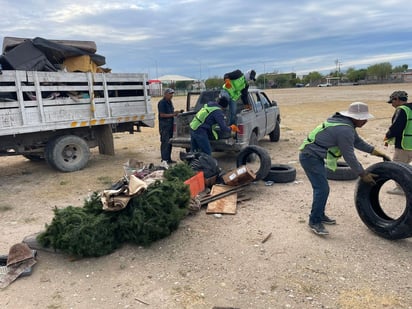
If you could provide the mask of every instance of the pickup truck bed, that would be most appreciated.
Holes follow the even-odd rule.
[[[237,124],[240,130],[234,138],[229,134],[223,134],[218,131],[219,136],[219,140],[211,140],[212,151],[239,151],[249,145],[255,145],[268,134],[271,141],[274,142],[278,141],[280,137],[280,112],[276,101],[270,101],[267,96],[262,90],[250,88],[248,97],[250,109],[245,109],[241,102],[237,102]],[[174,147],[183,147],[186,151],[190,151],[190,129],[189,124],[196,114],[206,103],[216,100],[221,90],[207,90],[202,92],[192,92],[188,93],[186,111],[180,114],[175,117],[174,130],[173,138],[169,141]],[[198,96],[196,104],[191,103],[196,95]],[[226,119],[229,119],[229,110],[226,110]]]

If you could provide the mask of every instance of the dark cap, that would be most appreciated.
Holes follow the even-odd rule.
[[[174,94],[175,90],[174,92],[174,89],[170,88],[167,88],[164,92],[164,94]]]
[[[389,101],[388,99],[387,103],[392,103],[392,100],[397,98],[401,100],[406,102],[408,99],[408,94],[404,91],[394,91],[390,96]]]
[[[217,103],[222,107],[224,108],[228,108],[227,107],[229,103],[229,100],[226,98],[228,97],[222,96],[220,97],[219,98]]]

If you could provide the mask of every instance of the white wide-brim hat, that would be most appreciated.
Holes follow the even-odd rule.
[[[375,117],[373,115],[369,113],[367,104],[362,102],[354,102],[349,105],[349,107],[347,111],[341,111],[340,114],[344,116],[352,118],[358,120],[367,120]]]

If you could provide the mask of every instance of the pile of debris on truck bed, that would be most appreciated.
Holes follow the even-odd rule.
[[[2,69],[7,70],[44,71],[50,71],[54,72],[58,71],[79,72],[110,72],[110,69],[100,67],[106,64],[105,57],[95,53],[97,50],[95,42],[91,41],[59,40],[48,40],[43,38],[37,37],[33,39],[10,37],[5,37],[3,41],[2,55],[0,57],[0,64]]]

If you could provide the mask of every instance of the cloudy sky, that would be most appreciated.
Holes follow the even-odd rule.
[[[97,53],[106,57],[106,66],[114,72],[146,72],[152,78],[167,74],[178,74],[200,79],[216,76],[221,77],[226,72],[236,69],[246,70],[254,67],[258,74],[265,72],[295,72],[301,75],[315,70],[325,74],[339,67],[343,71],[350,67],[363,68],[375,63],[390,62],[393,66],[408,64],[412,69],[412,27],[410,23],[412,16],[412,6],[409,0],[350,0],[344,1],[324,0],[257,0],[253,1],[241,0],[137,0],[133,1],[65,0],[0,0],[1,13],[0,24],[0,40],[7,36],[28,38],[41,37],[46,39],[89,40],[97,43]]]

